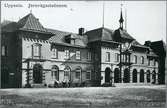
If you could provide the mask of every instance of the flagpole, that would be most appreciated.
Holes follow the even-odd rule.
[[[103,19],[102,24],[103,29],[104,27],[104,0],[103,2],[103,16],[102,21]]]

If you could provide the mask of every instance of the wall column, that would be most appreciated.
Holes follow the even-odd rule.
[[[154,82],[153,81],[152,76],[152,72],[150,72],[150,83]]]
[[[114,82],[114,71],[111,71],[112,81],[113,84]]]
[[[134,70],[130,69],[130,83],[134,82],[133,81],[133,71]]]
[[[144,83],[147,83],[147,74],[148,73],[144,72]]]
[[[121,83],[124,83],[124,70],[122,68],[121,75]]]
[[[158,84],[158,71],[156,71],[156,79],[155,84]]]
[[[140,72],[137,72],[137,83],[140,83]]]

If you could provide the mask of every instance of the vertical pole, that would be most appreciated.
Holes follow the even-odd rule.
[[[29,63],[29,59],[27,62],[27,85],[26,83],[25,87],[30,88],[29,79],[29,69],[30,71]]]
[[[103,2],[103,18],[101,19],[103,19],[102,23],[102,27],[104,27],[104,0]]]
[[[119,82],[123,81],[122,80],[121,76],[122,70],[122,45],[120,43],[120,62],[119,66],[120,70],[119,79],[120,81]]]

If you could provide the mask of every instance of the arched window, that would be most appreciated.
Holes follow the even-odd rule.
[[[141,56],[141,64],[144,64],[144,58],[145,57]]]
[[[149,84],[150,80],[150,70],[147,70],[147,81]]]
[[[59,70],[58,66],[54,65],[53,67],[52,65],[51,74],[52,79],[60,80],[59,79]]]
[[[70,76],[71,68],[68,66],[66,66],[64,70],[64,79],[69,81],[70,80]]]

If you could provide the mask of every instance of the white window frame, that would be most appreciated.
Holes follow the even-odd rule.
[[[41,57],[41,46],[43,45],[36,43],[32,45],[32,51],[33,49],[32,54],[32,56],[35,57]]]
[[[56,48],[52,48],[52,58],[58,58],[58,52]]]
[[[91,70],[87,70],[89,71],[86,71],[86,80],[91,80]],[[87,78],[87,73],[89,73],[89,78]]]
[[[6,50],[5,45],[2,45],[1,54],[3,56],[7,55],[6,54],[6,52],[5,54]]]
[[[69,50],[65,50],[65,59],[69,59],[70,58],[70,54]]]
[[[134,55],[134,64],[137,64],[137,55]]]
[[[141,64],[144,64],[144,56],[141,56]]]
[[[80,60],[81,58],[81,52],[80,51],[76,51],[76,60]]]
[[[120,61],[120,54],[119,53],[115,53],[115,61],[118,62]]]
[[[81,80],[81,72],[82,70],[78,68],[77,70],[76,68],[75,74],[75,78],[80,80]],[[77,73],[79,73],[79,78],[78,78]]]
[[[106,52],[106,62],[110,62],[110,52]]]
[[[89,60],[93,59],[91,57],[91,52],[89,51],[88,50],[87,59]]]

